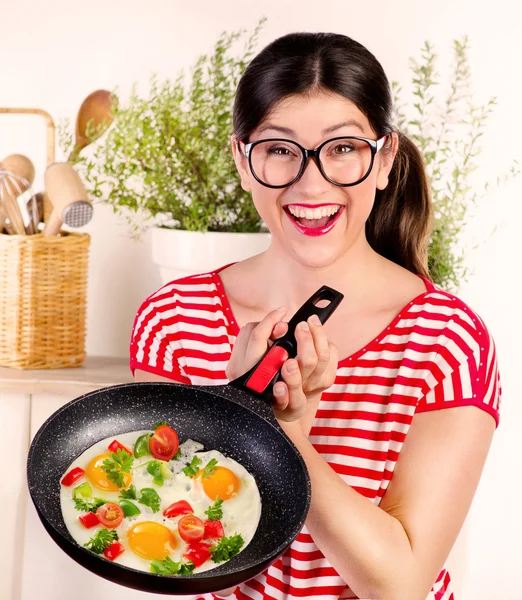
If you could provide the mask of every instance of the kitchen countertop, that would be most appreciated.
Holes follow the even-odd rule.
[[[7,393],[24,393],[28,394],[43,393],[59,393],[62,389],[68,393],[73,392],[86,392],[96,388],[122,383],[132,382],[133,378],[129,366],[128,358],[103,357],[99,356],[87,356],[83,364],[77,367],[53,369],[40,369],[22,370],[0,367],[0,391]]]

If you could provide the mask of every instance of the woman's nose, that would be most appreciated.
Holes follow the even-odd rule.
[[[324,178],[320,171],[317,163],[314,158],[309,157],[306,163],[304,171],[299,180],[292,186],[297,189],[304,196],[309,196],[311,197],[320,195],[330,189],[332,185],[329,181]]]

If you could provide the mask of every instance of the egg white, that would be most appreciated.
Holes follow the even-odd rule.
[[[241,534],[245,542],[242,550],[250,543],[258,526],[261,513],[261,498],[254,478],[242,465],[215,450],[201,452],[203,445],[192,440],[188,440],[180,445],[181,455],[177,460],[172,460],[168,464],[174,474],[172,480],[164,479],[164,486],[158,486],[152,482],[152,476],[147,471],[146,467],[139,468],[139,465],[154,458],[150,454],[135,460],[131,470],[132,480],[139,498],[141,489],[146,487],[155,489],[160,497],[160,510],[154,514],[151,508],[140,503],[136,500],[132,500],[142,513],[133,517],[125,517],[122,523],[116,530],[121,544],[125,547],[125,551],[114,562],[136,569],[150,572],[150,562],[134,553],[129,544],[127,536],[129,528],[142,521],[153,521],[164,525],[174,533],[177,545],[169,557],[174,561],[180,561],[187,545],[180,537],[177,530],[177,523],[183,515],[173,518],[163,517],[163,511],[174,502],[185,499],[192,506],[195,515],[204,521],[208,518],[205,512],[214,502],[205,493],[199,480],[185,475],[182,471],[196,454],[201,460],[201,469],[213,458],[217,460],[219,466],[228,468],[238,477],[240,484],[238,493],[222,504],[223,516],[221,520],[226,536]],[[61,486],[60,500],[63,518],[69,533],[78,544],[83,546],[102,526],[86,529],[77,518],[85,512],[76,510],[73,498],[74,488],[89,480],[85,476],[71,487]],[[91,459],[98,455],[110,452],[107,446],[115,439],[131,449],[139,436],[153,432],[145,430],[121,434],[99,441],[84,452],[69,466],[64,474],[78,466],[85,470]],[[119,503],[119,492],[102,491],[90,483],[94,498],[101,498],[110,502]],[[212,569],[218,566],[210,559],[193,571],[197,573]],[[107,560],[101,553],[100,558]]]

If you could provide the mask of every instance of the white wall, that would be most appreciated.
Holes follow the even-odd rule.
[[[348,34],[368,46],[378,56],[391,79],[409,82],[408,58],[417,54],[425,39],[433,42],[446,63],[452,39],[468,33],[472,44],[470,55],[477,98],[482,102],[495,94],[499,103],[483,139],[484,151],[480,159],[480,175],[492,179],[506,169],[512,158],[522,158],[519,142],[522,49],[519,27],[521,15],[513,0],[501,0],[482,6],[474,0],[442,0],[430,3],[408,0],[360,2],[337,1],[241,0],[186,2],[171,0],[47,0],[0,0],[0,105],[15,107],[40,107],[49,111],[57,122],[64,117],[74,120],[81,101],[94,89],[119,87],[123,98],[134,80],[146,83],[152,70],[162,77],[174,76],[180,67],[188,67],[200,53],[208,51],[222,30],[252,29],[261,15],[269,17],[261,36],[260,47],[277,36],[295,30],[328,30]],[[504,384],[502,419],[477,497],[453,558],[458,583],[462,589],[456,600],[513,600],[522,598],[519,570],[522,563],[522,520],[520,508],[522,462],[516,441],[522,413],[518,380],[522,323],[519,313],[520,235],[522,178],[499,191],[491,193],[479,210],[472,227],[479,237],[493,224],[499,225],[496,234],[468,259],[476,272],[460,295],[482,314],[497,340]],[[92,235],[88,305],[87,353],[126,356],[133,316],[141,300],[159,285],[159,275],[150,261],[149,236],[138,243],[129,238],[126,227],[106,206],[96,206],[94,220],[84,229]],[[0,116],[0,157],[17,151],[29,155],[37,167],[37,188],[41,185],[45,163],[44,127],[38,118]]]

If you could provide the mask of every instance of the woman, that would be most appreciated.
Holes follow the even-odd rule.
[[[131,345],[131,366],[138,381],[172,380],[188,384],[221,384],[246,372],[286,329],[285,322],[320,285],[330,285],[346,296],[325,327],[311,320],[297,329],[298,357],[283,364],[283,380],[274,387],[274,410],[281,424],[303,456],[311,476],[312,502],[305,528],[285,554],[262,575],[230,591],[233,598],[366,598],[392,600],[452,600],[450,576],[443,566],[470,507],[498,420],[500,389],[494,344],[482,320],[469,306],[430,282],[427,265],[427,244],[433,214],[422,157],[412,142],[395,130],[391,122],[392,102],[388,80],[376,58],[360,44],[340,34],[296,33],[276,39],[251,62],[239,84],[235,101],[232,149],[241,180],[272,235],[271,247],[264,253],[213,272],[170,283],[148,298],[137,313]]]

